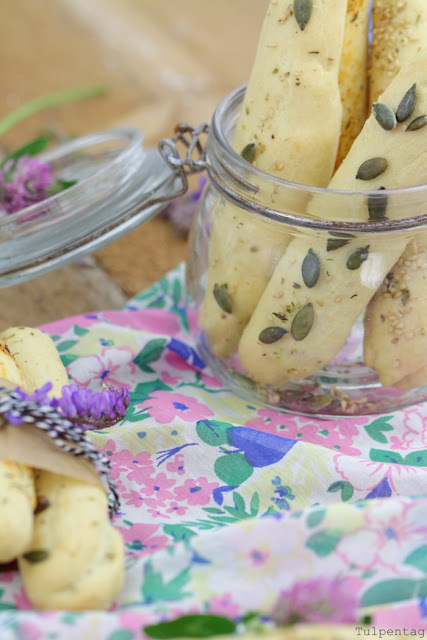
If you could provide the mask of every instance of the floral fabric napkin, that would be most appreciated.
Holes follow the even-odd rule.
[[[16,572],[0,573],[0,636],[1,640],[77,639],[136,640],[144,637],[143,626],[191,612],[213,612],[237,618],[251,611],[270,613],[280,591],[287,591],[297,583],[319,577],[338,577],[357,595],[361,614],[373,613],[373,623],[388,628],[427,629],[427,406],[421,405],[390,415],[329,421],[283,414],[235,397],[214,377],[194,350],[183,297],[183,270],[181,266],[119,311],[108,311],[69,318],[47,325],[73,382],[97,390],[101,381],[130,388],[131,401],[126,420],[112,428],[92,433],[94,443],[111,458],[113,473],[121,492],[122,508],[114,522],[124,537],[127,551],[125,587],[112,611],[79,613],[32,611]]]

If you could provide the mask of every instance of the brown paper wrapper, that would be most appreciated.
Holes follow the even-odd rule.
[[[93,464],[87,460],[62,451],[46,433],[29,424],[23,424],[19,426],[14,426],[7,423],[2,424],[0,415],[0,461],[10,461],[27,465],[34,468],[68,476],[93,484],[103,486],[99,476]],[[7,380],[0,378],[0,386],[12,389],[16,387]]]

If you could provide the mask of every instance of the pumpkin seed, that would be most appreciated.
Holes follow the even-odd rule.
[[[255,143],[248,143],[243,149],[240,154],[242,158],[251,164],[252,164],[253,161],[255,157],[255,153],[256,147]]]
[[[373,113],[375,118],[382,128],[388,131],[393,130],[397,124],[397,120],[395,114],[393,110],[389,105],[382,103],[373,103],[372,108]]]
[[[367,160],[360,166],[358,171],[356,175],[356,179],[365,180],[371,180],[377,177],[383,173],[387,169],[388,163],[386,159],[381,157],[376,157]]]
[[[396,112],[396,118],[399,123],[403,122],[409,118],[413,112],[415,107],[416,101],[416,84],[414,84],[406,93],[400,103]]]
[[[288,321],[287,320],[287,316],[282,314],[273,312],[273,315],[279,319],[280,320],[284,322]]]
[[[312,249],[309,250],[303,261],[302,266],[302,277],[305,285],[309,288],[313,288],[317,283],[320,275],[320,271],[321,265],[318,256],[314,253]]]
[[[214,284],[213,294],[217,303],[224,312],[231,314],[232,312],[232,302],[231,297],[227,289],[228,288],[227,284],[220,285]]]
[[[302,32],[310,20],[313,8],[313,4],[312,0],[294,0],[294,14],[297,22]]]
[[[369,214],[369,221],[382,221],[387,219],[386,214],[388,202],[388,197],[385,195],[369,195],[367,203]],[[379,190],[384,190],[386,187],[380,187]]]
[[[36,563],[41,562],[47,559],[50,555],[48,551],[43,549],[37,549],[23,554],[23,558],[29,562],[32,563]]]
[[[296,341],[300,341],[306,338],[310,332],[313,325],[314,319],[314,311],[312,303],[308,303],[298,311],[293,320],[291,327],[291,332],[292,336]]]
[[[360,247],[353,252],[349,257],[347,261],[346,265],[349,270],[355,270],[359,269],[364,261],[368,258],[369,252],[369,245],[364,247]]]
[[[259,341],[265,344],[271,344],[276,342],[281,339],[284,335],[288,333],[285,329],[275,326],[270,326],[261,331],[258,337]]]
[[[327,252],[333,251],[338,249],[348,244],[350,241],[349,239],[339,238],[331,238],[327,240]]]
[[[410,123],[406,129],[406,131],[415,131],[420,129],[427,125],[427,115],[423,115],[416,118]]]

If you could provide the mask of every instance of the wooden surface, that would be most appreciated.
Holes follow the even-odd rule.
[[[110,88],[107,96],[51,109],[34,116],[4,135],[0,142],[0,150],[9,151],[43,131],[52,131],[59,136],[76,135],[121,125],[139,127],[145,132],[147,146],[154,146],[161,137],[171,137],[175,123],[186,121],[194,125],[209,120],[218,101],[232,89],[246,81],[253,61],[259,31],[268,0],[96,0],[1,0],[2,16],[0,23],[0,118],[27,100],[51,92],[94,83],[105,83]],[[74,264],[24,284],[0,291],[0,327],[26,323],[35,325],[70,315],[100,309],[120,307],[127,298],[147,287],[186,257],[186,241],[176,236],[169,223],[162,219],[154,219],[120,240],[113,243],[82,264]]]

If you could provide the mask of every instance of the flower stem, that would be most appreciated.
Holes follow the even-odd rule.
[[[104,85],[92,85],[88,86],[66,90],[38,97],[23,104],[0,120],[0,136],[1,136],[21,121],[44,109],[75,101],[104,95],[108,92],[108,88]]]

